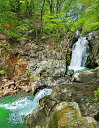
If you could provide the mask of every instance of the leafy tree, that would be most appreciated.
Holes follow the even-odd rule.
[[[8,36],[8,38],[21,40],[32,40],[32,36],[37,42],[39,39],[52,38],[57,39],[61,38],[64,34],[65,33],[69,31],[76,31],[77,29],[81,29],[83,30],[83,34],[85,34],[91,31],[99,29],[98,27],[99,21],[98,22],[99,17],[98,12],[99,3],[98,0],[75,0],[77,1],[71,0],[1,0],[0,3],[0,33],[2,33]]]

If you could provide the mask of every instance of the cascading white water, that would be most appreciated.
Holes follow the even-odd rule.
[[[6,109],[11,110],[11,114],[9,116],[9,121],[15,123],[24,123],[24,117],[25,117],[29,114],[35,109],[39,107],[39,100],[45,96],[48,95],[52,94],[51,93],[52,89],[48,89],[46,88],[37,93],[33,100],[29,96],[21,98],[12,103],[4,104],[0,104],[1,107],[5,107]]]
[[[71,62],[69,67],[67,68],[72,69],[75,71],[80,70],[85,68],[85,64],[87,59],[88,54],[88,50],[89,46],[88,45],[88,40],[87,42],[86,37],[79,37],[78,41],[73,45],[72,54]]]

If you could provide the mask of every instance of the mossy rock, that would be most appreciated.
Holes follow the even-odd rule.
[[[62,102],[56,105],[52,108],[50,110],[52,111],[48,112],[50,108],[43,107],[40,109],[33,111],[33,113],[28,116],[27,115],[26,123],[28,128],[33,128],[38,125],[39,126],[42,128],[98,128],[97,124],[93,118],[89,117],[82,117],[80,111],[78,104],[74,102]],[[46,114],[47,113],[49,114]]]
[[[53,117],[52,117],[48,126],[48,128],[86,128],[84,127],[89,128],[96,128],[96,125],[93,123],[88,123],[87,119],[84,117],[80,117],[77,112],[73,107],[69,106],[65,107],[61,110],[58,111],[53,114]]]

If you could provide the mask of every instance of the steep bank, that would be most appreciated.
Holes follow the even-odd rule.
[[[0,67],[1,71],[0,73],[2,78],[4,75],[11,79],[12,79],[12,84],[5,76],[5,80],[1,82],[1,88],[0,89],[2,93],[1,92],[1,96],[8,95],[12,95],[18,93],[16,92],[21,90],[24,91],[29,92],[32,90],[33,93],[35,91],[34,86],[35,84],[39,85],[38,84],[42,85],[41,83],[43,82],[44,87],[47,83],[48,85],[46,86],[53,84],[53,78],[59,78],[60,76],[64,76],[67,67],[70,63],[72,47],[74,43],[77,39],[73,33],[69,33],[67,34],[66,34],[60,43],[56,43],[52,41],[54,40],[46,40],[42,43],[28,42],[23,41],[11,44],[10,45],[10,46],[12,50],[10,52],[11,53],[3,51],[3,53],[1,52],[1,56],[0,58],[2,62]],[[99,55],[98,48],[99,50],[98,43],[98,35],[99,31],[96,31],[88,34],[88,39],[90,43],[89,50],[90,51],[89,54],[87,61],[86,66],[91,67],[93,68],[98,66],[99,65],[98,62]],[[0,36],[1,40],[1,51],[5,48],[9,51],[9,45],[2,45],[2,44],[6,44],[7,42],[4,36]],[[72,81],[70,79],[69,82],[67,78],[66,77],[65,81],[63,77],[63,80],[59,80],[59,81],[63,81],[66,83],[66,79],[68,83]],[[8,88],[10,90],[7,92]],[[2,88],[2,85],[3,86],[5,87]],[[4,89],[3,91],[1,90]],[[10,88],[11,86],[11,90]],[[3,92],[4,90],[4,94]]]

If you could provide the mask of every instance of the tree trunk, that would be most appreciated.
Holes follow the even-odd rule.
[[[41,10],[41,32],[42,32],[43,20],[43,14],[45,2],[45,0],[43,2],[43,4]]]
[[[50,13],[54,13],[54,6],[53,8],[54,4],[54,0],[47,0],[49,4],[50,12]]]

